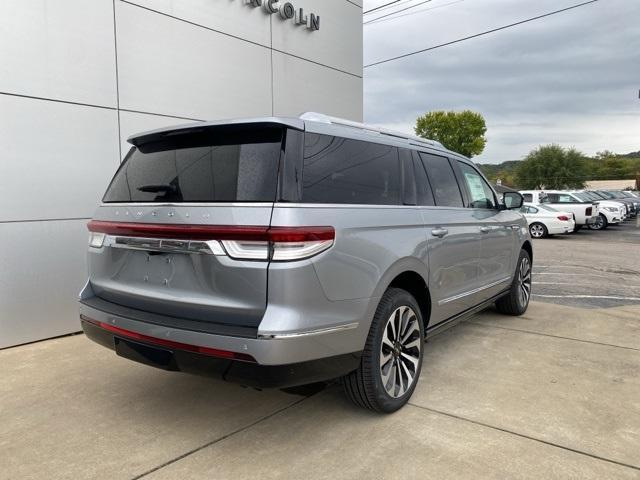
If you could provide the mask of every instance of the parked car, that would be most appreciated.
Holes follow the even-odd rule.
[[[576,197],[584,201],[596,203],[598,205],[599,217],[595,223],[588,225],[589,229],[598,230],[605,229],[610,225],[614,225],[623,221],[627,215],[627,208],[625,204],[618,202],[607,200],[603,200],[599,198],[593,193],[585,191],[573,191],[572,194]]]
[[[624,203],[628,206],[629,210],[630,217],[636,217],[640,209],[640,201],[632,196],[622,192],[623,191],[609,190],[600,190],[596,191],[608,199],[611,200]]]
[[[599,212],[598,205],[592,201],[585,201],[580,199],[572,193],[558,190],[528,190],[519,192],[524,196],[524,202],[538,204],[547,204],[557,209],[573,213],[576,223],[574,231],[580,230],[583,226],[596,224],[599,220]]]
[[[133,146],[112,180],[93,219],[89,223],[88,281],[80,296],[80,319],[87,336],[123,357],[163,369],[199,372],[257,388],[292,387],[341,377],[345,392],[359,406],[390,413],[405,404],[415,389],[424,359],[425,339],[490,304],[505,314],[520,315],[527,309],[531,290],[532,243],[525,218],[519,213],[523,197],[516,192],[505,194],[505,204],[498,204],[494,190],[471,161],[433,142],[318,114],[306,114],[299,118],[264,118],[192,124],[135,135],[128,140]]]
[[[626,202],[621,202],[614,199],[608,199],[610,198],[599,191],[587,191],[595,200],[599,201],[603,201],[614,202],[618,205],[622,206],[624,210],[624,219],[629,219],[631,210],[630,205]]]
[[[548,205],[542,204],[535,204],[524,203],[520,210],[527,220],[530,233],[533,238],[542,238],[550,235],[572,233],[575,227],[575,221],[572,213],[560,211]]]

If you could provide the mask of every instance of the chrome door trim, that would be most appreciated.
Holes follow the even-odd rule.
[[[451,302],[468,296],[473,295],[487,289],[494,287],[511,280],[511,277],[506,277],[504,278],[486,285],[466,292],[450,297],[438,301],[438,305],[443,305]]]

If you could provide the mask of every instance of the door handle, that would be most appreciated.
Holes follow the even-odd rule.
[[[486,226],[481,226],[479,230],[483,233],[489,233],[491,230],[491,228]]]
[[[431,230],[431,234],[434,236],[441,238],[448,234],[448,230],[445,228],[436,228]]]

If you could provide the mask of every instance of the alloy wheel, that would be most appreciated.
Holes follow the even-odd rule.
[[[420,332],[419,320],[415,312],[409,306],[401,306],[395,310],[388,319],[384,329],[380,351],[380,371],[382,382],[386,392],[392,397],[397,398],[405,394],[414,383],[420,362],[422,347]]]
[[[535,224],[530,226],[530,233],[532,237],[537,238],[542,238],[544,235],[544,227],[539,224]]]
[[[521,261],[520,266],[518,270],[518,299],[522,306],[527,306],[531,293],[531,265],[528,258],[523,257]]]
[[[595,230],[599,230],[603,228],[604,226],[604,220],[602,216],[600,215],[598,215],[594,224],[590,225],[591,229]]]

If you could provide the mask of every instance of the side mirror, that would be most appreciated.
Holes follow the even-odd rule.
[[[524,198],[520,193],[516,192],[506,192],[503,196],[503,200],[505,208],[510,210],[514,210],[519,209],[523,206]]]

